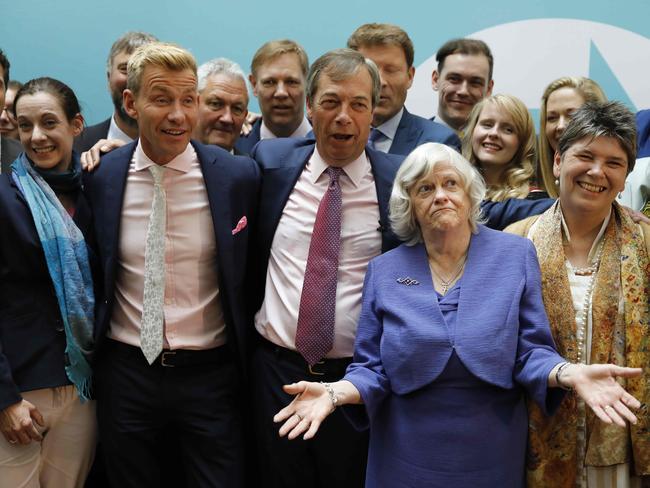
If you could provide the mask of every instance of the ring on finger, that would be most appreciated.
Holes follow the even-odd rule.
[[[16,444],[17,442],[16,440],[12,439],[8,441],[10,444]]]
[[[299,419],[301,422],[303,419],[303,417],[297,413],[295,414]]]
[[[606,405],[607,406],[603,407],[605,411],[606,410],[614,408],[610,405]]]

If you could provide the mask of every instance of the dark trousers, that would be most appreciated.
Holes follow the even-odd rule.
[[[168,356],[164,367],[160,358],[152,365],[148,365],[140,349],[107,339],[107,344],[97,361],[96,372],[97,413],[100,438],[104,451],[106,470],[111,486],[115,488],[157,488],[161,486],[161,473],[169,470],[169,465],[162,468],[163,462],[173,464],[185,473],[187,487],[205,488],[209,487],[234,488],[243,486],[243,438],[240,414],[239,375],[227,345],[208,351],[182,351]],[[171,451],[179,455],[172,458],[166,454]],[[170,440],[177,444],[168,447]]]
[[[272,419],[277,412],[291,402],[292,397],[283,392],[281,386],[303,380],[332,382],[342,379],[350,359],[326,360],[324,364],[314,366],[313,371],[324,374],[311,374],[307,364],[299,353],[275,346],[262,339],[253,356],[251,375],[255,410],[257,438],[260,449],[259,460],[265,488],[328,488],[332,487],[359,488],[364,486],[368,444],[367,432],[357,432],[338,409],[322,423],[316,437],[306,442],[300,438],[290,441],[278,435],[280,424],[275,424]]]

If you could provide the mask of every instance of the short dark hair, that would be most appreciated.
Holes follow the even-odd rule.
[[[588,102],[574,112],[569,123],[559,139],[557,151],[562,155],[577,141],[587,137],[594,139],[600,137],[609,137],[617,140],[628,158],[628,174],[633,170],[636,159],[636,123],[635,116],[623,103],[616,101],[606,102]]]
[[[71,121],[76,115],[81,113],[81,109],[77,98],[72,89],[67,85],[59,80],[48,77],[40,77],[26,82],[18,91],[15,96],[13,110],[15,116],[19,99],[23,96],[28,95],[33,95],[42,92],[50,94],[59,100],[62,109],[68,121]]]
[[[439,74],[443,70],[445,59],[450,55],[454,54],[477,55],[483,55],[488,59],[489,67],[489,77],[488,81],[492,79],[493,71],[493,56],[489,47],[485,42],[477,39],[463,38],[457,38],[448,41],[437,51],[436,58],[438,65],[437,69]]]
[[[394,45],[399,47],[403,50],[408,68],[412,67],[414,59],[414,49],[413,44],[407,33],[398,26],[390,24],[368,23],[357,28],[348,39],[347,46],[352,49],[358,50],[364,46]]]
[[[3,70],[3,75],[4,87],[6,91],[8,85],[10,76],[10,63],[4,52],[0,48],[0,66]]]

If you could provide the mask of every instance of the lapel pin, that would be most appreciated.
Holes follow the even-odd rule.
[[[408,286],[415,285],[419,285],[420,283],[416,280],[409,277],[405,277],[401,278],[401,277],[396,279],[397,283],[402,284]]]

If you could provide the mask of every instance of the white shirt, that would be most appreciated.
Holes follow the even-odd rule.
[[[295,337],[301,296],[310,243],[318,206],[329,184],[329,177],[324,172],[327,166],[316,149],[302,172],[286,203],[273,239],[267,270],[264,302],[255,317],[256,330],[266,339],[282,347],[295,350]],[[361,294],[368,261],[381,253],[381,234],[378,230],[380,216],[374,177],[365,151],[359,158],[345,166],[339,179],[342,195],[341,239],[335,314],[335,333],[333,349],[326,356],[330,358],[352,357],[357,325],[361,307]]]
[[[309,123],[305,117],[302,121],[298,128],[288,137],[304,137],[312,130],[312,126]],[[260,140],[277,138],[277,136],[268,128],[263,119],[260,129]]]
[[[618,199],[619,203],[638,211],[643,211],[645,206],[650,204],[650,157],[638,159],[637,158],[634,169],[626,178],[624,191]],[[647,215],[649,210],[644,211]]]
[[[117,139],[122,141],[126,143],[129,143],[133,141],[133,139],[120,129],[115,120],[115,114],[111,118],[109,129],[107,135],[107,139]]]

